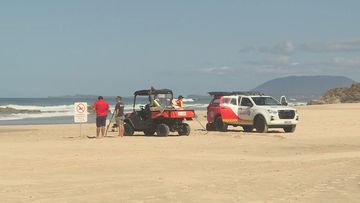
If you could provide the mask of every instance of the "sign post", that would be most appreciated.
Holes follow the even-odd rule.
[[[86,123],[88,120],[88,113],[87,108],[88,110],[87,103],[85,102],[75,102],[74,105],[74,122],[76,123],[80,123],[80,138],[81,136],[81,123]]]

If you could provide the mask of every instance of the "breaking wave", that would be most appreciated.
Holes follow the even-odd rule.
[[[41,119],[61,117],[70,117],[74,116],[74,104],[66,105],[28,105],[10,104],[5,105],[0,105],[0,121],[9,121],[27,119]],[[190,109],[203,109],[207,107],[207,104],[195,103],[193,99],[184,99],[185,108]],[[126,104],[124,111],[127,112],[131,112],[133,109],[133,104]],[[88,114],[93,114],[93,111],[91,109],[91,105],[88,104]],[[140,106],[145,106],[145,104],[137,104],[135,109],[140,109]],[[109,105],[112,113],[115,107],[114,105]]]
[[[4,105],[0,106],[0,120],[20,120],[22,119],[41,118],[62,117],[67,116],[72,116],[74,113],[74,105],[68,105],[46,106],[40,106],[20,105],[11,104],[7,105]]]

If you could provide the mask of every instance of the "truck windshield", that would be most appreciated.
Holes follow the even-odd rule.
[[[281,105],[278,101],[271,97],[252,97],[253,100],[256,105]]]

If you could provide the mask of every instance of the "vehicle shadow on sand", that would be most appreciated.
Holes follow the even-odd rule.
[[[261,133],[257,132],[254,130],[250,132],[246,132],[242,130],[230,129],[224,132],[216,131],[207,131],[203,129],[198,129],[194,131],[204,132],[208,132],[206,134],[218,133],[217,134],[221,133],[221,135],[226,135],[226,134],[230,135],[234,135],[234,133],[240,133],[236,135],[248,136],[252,136],[269,137],[274,137],[287,138],[284,136],[288,135],[291,135],[291,133],[287,133],[279,129],[280,130],[267,130],[269,131],[265,133]]]

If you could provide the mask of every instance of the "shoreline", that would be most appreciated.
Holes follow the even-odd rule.
[[[51,117],[35,118],[16,119],[8,120],[0,120],[0,126],[5,126],[10,125],[8,126],[27,125],[49,125],[56,124],[54,125],[61,124],[77,124],[73,122],[73,115],[68,116]],[[360,104],[360,103],[339,103],[335,104],[329,104],[307,105],[302,105],[304,104],[296,105],[288,105],[292,107],[301,109],[302,108],[308,108],[306,107],[312,108],[312,106],[314,106],[313,108],[324,106],[325,109],[327,105],[328,106],[334,106],[353,105]],[[206,109],[207,108],[204,107],[200,108],[191,108],[197,113],[204,114],[206,117]],[[95,114],[92,113],[88,115],[88,122],[83,124],[91,123],[95,123]],[[109,113],[108,118],[112,116]],[[55,122],[59,120],[63,120],[60,122]],[[129,112],[131,111],[126,111]]]

